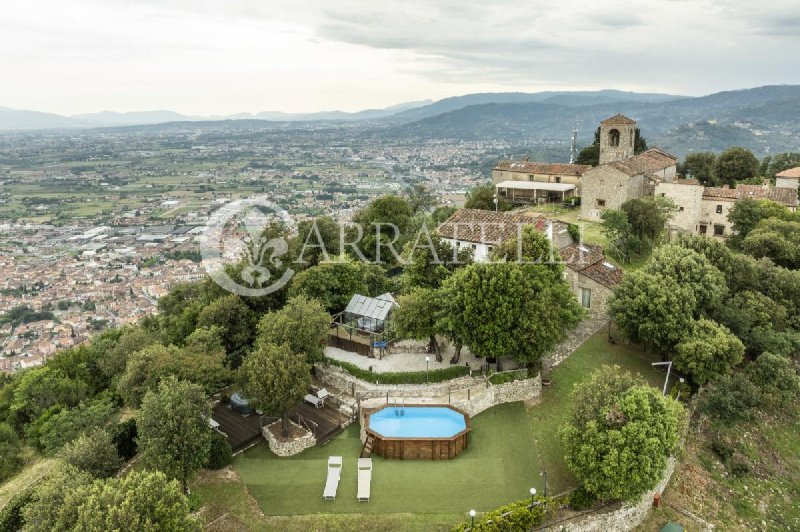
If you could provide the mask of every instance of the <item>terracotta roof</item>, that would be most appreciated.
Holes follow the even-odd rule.
[[[776,177],[793,178],[800,178],[800,166],[797,167],[791,168],[777,174],[776,173]]]
[[[567,175],[580,176],[593,167],[590,165],[585,165],[565,163],[552,163],[519,161],[500,161],[494,168],[495,170],[519,172],[549,175]]]
[[[606,125],[631,125],[636,124],[636,121],[618,113],[618,114],[611,117],[602,121],[601,124]]]
[[[518,225],[535,225],[538,230],[544,230],[546,223],[546,219],[541,217],[537,218],[518,213],[499,212],[475,209],[460,209],[438,227],[436,231],[441,237],[471,242],[490,244],[499,244],[518,235]]]
[[[768,199],[782,204],[788,207],[796,207],[798,204],[798,198],[797,193],[794,189],[788,188],[765,187],[761,185],[746,185],[742,184],[735,188],[721,187],[706,187],[703,192],[703,198],[712,198],[737,200],[746,198],[761,199]]]
[[[657,148],[653,148],[646,151],[623,160],[607,163],[610,166],[624,173],[629,176],[632,176],[659,171],[668,168],[677,164],[677,158]]]
[[[602,247],[595,245],[583,243],[575,243],[566,247],[560,251],[562,259],[568,268],[588,277],[593,280],[608,287],[612,288],[621,282],[623,275],[623,270],[607,261],[604,255]]]

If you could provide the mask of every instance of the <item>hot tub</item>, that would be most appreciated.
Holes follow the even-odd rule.
[[[366,415],[366,425],[367,443],[371,442],[372,453],[385,458],[440,460],[453,458],[467,448],[470,423],[468,415],[450,405],[418,405],[394,407],[386,405]]]

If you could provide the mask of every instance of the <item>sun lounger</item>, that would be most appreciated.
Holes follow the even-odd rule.
[[[341,476],[342,460],[342,456],[330,456],[328,462],[327,477],[323,495],[324,500],[335,500],[339,482]]]
[[[358,458],[358,487],[357,498],[359,502],[368,502],[370,499],[372,470],[372,462],[371,458]]]
[[[318,390],[316,394],[318,398],[322,400],[324,402],[326,398],[330,396],[330,393],[325,388],[321,388],[323,389]]]
[[[313,405],[317,408],[322,408],[324,405],[324,401],[315,395],[310,394],[306,394],[304,398],[305,401]]]

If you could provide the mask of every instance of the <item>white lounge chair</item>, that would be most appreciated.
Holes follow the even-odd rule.
[[[372,468],[372,462],[371,458],[358,458],[358,485],[357,498],[359,502],[367,502],[370,500]]]
[[[328,462],[327,477],[323,495],[324,500],[335,500],[339,482],[341,476],[342,460],[342,456],[330,456]]]
[[[304,398],[305,401],[313,405],[317,408],[322,408],[324,405],[324,401],[315,395],[310,394],[306,394]]]
[[[325,388],[321,388],[323,389],[318,390],[316,394],[318,398],[324,402],[330,395],[330,393]]]

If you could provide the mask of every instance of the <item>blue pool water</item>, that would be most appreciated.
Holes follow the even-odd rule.
[[[443,438],[453,436],[466,429],[465,416],[447,407],[388,407],[371,414],[369,421],[369,428],[387,438]]]

